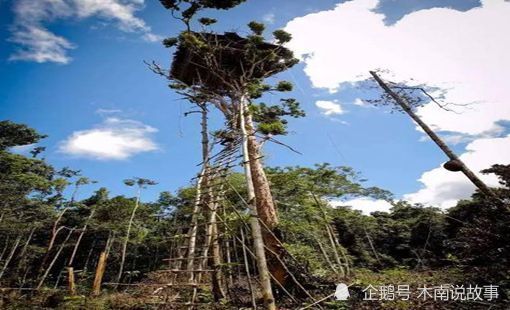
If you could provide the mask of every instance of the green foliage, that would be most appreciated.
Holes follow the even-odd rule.
[[[277,84],[276,89],[278,91],[283,92],[288,91],[292,91],[293,87],[293,84],[291,82],[287,81],[281,81]]]
[[[0,122],[0,150],[4,150],[10,147],[27,145],[32,144],[37,142],[41,139],[46,137],[45,135],[41,135],[34,130],[25,125],[21,124],[17,124],[10,121],[5,120]]]
[[[257,130],[266,135],[281,135],[286,134],[286,127],[287,121],[283,117],[289,116],[295,118],[306,116],[305,115],[304,111],[299,108],[299,103],[294,99],[280,99],[281,105],[268,106],[264,103],[250,105],[250,112],[252,113],[253,119],[258,125]]]
[[[169,37],[171,38],[165,38],[162,43],[165,47],[170,48],[178,44],[179,40],[180,39],[173,37]]]
[[[198,20],[202,25],[207,26],[211,25],[217,22],[217,20],[212,18],[207,18],[203,17],[205,18],[201,18]]]
[[[283,30],[277,30],[273,32],[273,36],[274,36],[278,44],[283,44],[291,41],[292,38],[291,34],[290,34]]]
[[[265,25],[263,23],[259,23],[255,21],[251,21],[248,25],[248,26],[253,33],[258,36],[261,36],[263,33],[265,29]]]

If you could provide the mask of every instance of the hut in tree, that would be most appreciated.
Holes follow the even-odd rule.
[[[170,78],[177,80],[187,85],[196,85],[217,93],[229,93],[232,89],[231,84],[241,85],[246,81],[264,78],[284,70],[294,63],[293,53],[285,47],[258,40],[261,37],[252,37],[244,38],[233,32],[228,32],[220,34],[188,32],[182,34],[175,54],[170,72]]]

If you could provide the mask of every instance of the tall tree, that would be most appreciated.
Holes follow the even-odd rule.
[[[117,277],[117,285],[121,281],[123,273],[128,244],[133,223],[137,210],[140,204],[141,191],[148,186],[154,185],[158,184],[154,181],[149,179],[141,178],[136,177],[136,178],[124,180],[124,184],[128,186],[137,186],[135,204],[132,210],[131,215],[127,224],[126,234],[123,242],[121,256],[121,260]]]

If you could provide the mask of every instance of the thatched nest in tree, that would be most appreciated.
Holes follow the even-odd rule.
[[[205,43],[205,48],[190,47],[185,44],[179,44],[175,53],[170,73],[170,78],[178,80],[188,85],[195,85],[219,92],[230,92],[229,84],[233,81],[238,82],[264,78],[282,71],[296,63],[293,54],[290,50],[281,46],[265,42],[259,42],[255,43],[248,38],[244,38],[233,32],[227,32],[223,34],[199,33],[191,33]]]

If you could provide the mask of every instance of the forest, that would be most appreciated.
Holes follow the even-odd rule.
[[[144,175],[118,181],[133,193],[121,196],[75,167],[56,167],[46,160],[45,134],[28,125],[3,119],[0,126],[0,309],[11,309],[507,309],[510,302],[510,163],[495,162],[480,173],[498,177],[499,187],[487,187],[460,159],[414,112],[417,107],[434,100],[424,89],[381,80],[381,71],[372,71],[374,88],[380,88],[381,98],[366,101],[377,106],[384,105],[413,119],[445,154],[449,161],[443,166],[452,173],[464,174],[477,188],[470,198],[461,200],[453,208],[416,204],[397,198],[388,190],[367,185],[362,172],[352,167],[319,162],[312,166],[270,166],[266,164],[264,144],[273,143],[297,152],[283,142],[295,118],[307,117],[296,99],[287,97],[293,90],[293,82],[268,79],[298,64],[299,60],[284,45],[293,39],[285,30],[277,30],[267,36],[264,23],[253,21],[246,26],[250,34],[243,36],[234,32],[216,33],[209,28],[218,21],[202,14],[212,11],[232,9],[245,1],[161,0],[162,9],[182,24],[182,33],[162,40],[173,59],[170,69],[153,62],[146,63],[155,80],[163,78],[171,90],[189,103],[189,113],[200,114],[201,162],[191,182],[162,192],[153,202],[142,199],[145,190],[164,181]],[[341,201],[362,197],[383,200],[393,205],[389,212],[376,211],[368,215]],[[267,95],[279,96],[278,105],[263,102]],[[219,117],[224,125],[213,129],[210,119]],[[340,297],[343,284],[348,296]],[[100,188],[86,197],[92,186]]]
[[[154,300],[154,284],[164,286],[165,277],[157,272],[165,268],[164,258],[171,257],[178,231],[188,228],[197,189],[192,186],[184,186],[173,193],[163,191],[157,201],[140,203],[135,193],[152,183],[147,179],[125,180],[126,186],[133,186],[133,197],[112,196],[106,188],[101,188],[90,197],[78,199],[80,190],[93,182],[76,170],[66,167],[57,169],[45,161],[43,149],[34,149],[29,157],[10,152],[12,147],[34,143],[45,137],[25,125],[1,121],[0,151],[2,212],[0,216],[2,308],[9,309],[33,308],[88,309],[147,309]],[[285,248],[295,260],[292,267],[299,271],[296,275],[308,291],[319,296],[330,295],[338,281],[353,284],[352,289],[359,294],[358,300],[340,301],[329,300],[322,305],[326,309],[360,308],[415,309],[430,306],[430,301],[412,300],[412,304],[395,301],[383,301],[363,306],[361,290],[367,285],[375,285],[404,283],[412,286],[469,283],[498,285],[502,288],[508,288],[509,229],[509,212],[504,206],[477,193],[445,212],[438,208],[412,205],[403,201],[395,202],[390,212],[375,212],[368,216],[346,206],[328,208],[328,200],[349,196],[370,196],[392,200],[392,194],[378,188],[364,187],[356,172],[351,167],[334,167],[324,163],[312,167],[268,167],[266,171],[278,209],[280,220],[278,231]],[[230,307],[250,307],[244,268],[233,258],[231,263],[223,262],[221,268],[226,278]],[[243,218],[237,218],[233,209],[223,216],[232,219],[235,230],[219,237],[223,249],[231,258],[244,256],[240,243],[235,237],[243,229]],[[237,194],[246,195],[245,179],[241,173],[231,173],[228,178],[233,187],[225,192],[226,201],[240,212],[244,211]],[[497,175],[503,187],[496,189],[499,198],[510,200],[510,166],[496,164],[483,172]],[[101,253],[108,253],[101,292],[93,292],[96,269]],[[466,302],[451,308],[485,309],[486,305],[480,301]],[[509,295],[501,289],[498,303],[503,309]],[[75,287],[69,288],[69,267],[74,269]],[[205,290],[199,297],[205,302],[213,300],[214,296]],[[122,264],[124,270],[119,281],[118,274]],[[253,260],[249,259],[249,267],[253,269]],[[67,187],[71,195],[63,195]],[[127,251],[122,250],[127,239]],[[128,228],[132,232],[125,238]]]

